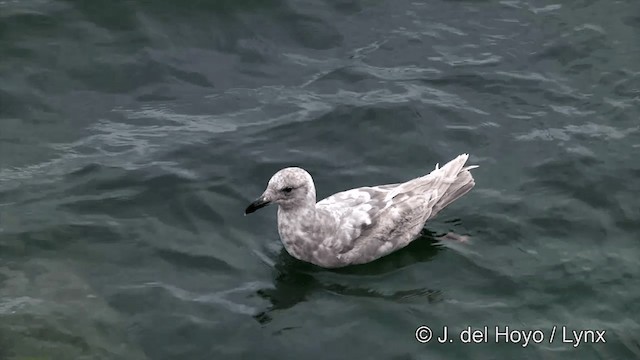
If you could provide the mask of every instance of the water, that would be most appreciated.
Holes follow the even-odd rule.
[[[116,1],[0,0],[0,359],[505,359],[628,359],[640,357],[640,249],[639,245],[640,141],[640,4],[634,0],[533,1],[278,0],[262,1]],[[244,207],[262,191],[269,177],[282,166],[299,165],[313,173],[320,198],[350,187],[399,181],[420,175],[463,152],[471,152],[477,187],[428,224],[423,237],[405,249],[373,263],[340,270],[324,270],[294,260],[281,248],[272,207],[245,218]],[[417,342],[414,333],[423,324],[440,334],[444,325],[456,337],[463,329],[488,327],[487,344]],[[495,343],[494,328],[543,332],[543,342]],[[563,344],[562,330],[605,330],[605,343]],[[435,237],[450,231],[471,236],[469,244],[437,243]],[[549,341],[554,325],[559,332]]]

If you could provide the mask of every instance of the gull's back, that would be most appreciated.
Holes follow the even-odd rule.
[[[452,160],[441,168],[437,168],[429,174],[403,183],[357,188],[337,193],[322,200],[316,204],[316,208],[338,224],[335,236],[323,239],[323,245],[332,250],[339,266],[369,262],[404,247],[417,237],[427,221],[448,205],[471,190],[475,184],[469,170],[476,166],[463,167],[469,157],[466,153]]]

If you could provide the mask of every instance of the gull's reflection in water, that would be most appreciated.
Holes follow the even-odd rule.
[[[335,269],[324,269],[291,257],[283,248],[278,255],[274,265],[275,271],[274,288],[257,290],[257,294],[270,302],[269,308],[256,314],[254,318],[261,323],[268,323],[277,312],[294,306],[299,303],[305,301],[314,291],[327,291],[346,296],[383,298],[396,301],[414,301],[421,298],[428,302],[439,302],[442,293],[436,289],[421,288],[392,292],[384,292],[365,287],[358,287],[327,281],[326,278],[336,279],[343,275],[351,279],[353,275],[372,276],[382,276],[402,268],[432,259],[436,254],[444,249],[438,240],[447,234],[437,234],[425,229],[419,238],[403,249],[370,263]]]

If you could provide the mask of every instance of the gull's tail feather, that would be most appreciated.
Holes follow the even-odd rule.
[[[437,174],[443,179],[442,184],[438,190],[441,195],[432,210],[430,217],[434,216],[440,211],[447,206],[470,191],[474,187],[475,182],[469,170],[479,167],[474,165],[463,167],[468,159],[469,154],[462,154],[437,170],[443,174]]]
[[[464,167],[469,155],[467,154],[462,154],[447,163],[441,167],[437,165],[435,169],[430,173],[426,175],[398,185],[390,191],[386,196],[385,201],[390,201],[400,195],[405,194],[410,197],[419,194],[431,193],[431,198],[429,201],[429,206],[430,210],[428,218],[435,216],[438,212],[451,203],[471,190],[475,184],[469,170],[477,167],[476,165]]]

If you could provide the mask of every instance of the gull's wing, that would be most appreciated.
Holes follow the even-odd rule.
[[[334,195],[331,200],[318,205],[318,209],[323,210],[331,215],[338,225],[334,236],[328,237],[323,240],[323,246],[329,248],[335,256],[343,262],[352,264],[368,262],[385,255],[406,245],[419,234],[437,201],[434,191],[410,194],[402,193],[393,197],[388,196],[391,189],[381,189],[361,188]],[[343,206],[347,203],[351,206]]]
[[[357,259],[370,257],[362,254],[376,252],[385,254],[407,244],[418,234],[428,219],[450,203],[470,190],[475,185],[469,171],[476,166],[463,167],[469,155],[463,154],[452,160],[440,168],[437,164],[435,170],[428,174],[403,183],[353,189],[335,194],[317,203],[317,209],[332,217],[337,225],[336,235],[325,240],[324,245],[341,254]]]
[[[383,200],[389,192],[401,184],[389,184],[377,186],[357,188],[336,193],[322,200],[316,204],[319,207],[332,211],[339,211],[346,208],[364,205],[362,204],[373,203],[372,206],[377,204],[380,200]]]
[[[401,183],[358,188],[337,193],[317,203],[317,207],[324,209],[338,217],[343,217],[349,213],[359,215],[361,222],[367,225],[375,218],[381,215],[382,211],[394,204],[404,203],[414,197],[425,196],[429,199],[442,200],[433,204],[437,212],[450,203],[470,190],[475,184],[469,171],[477,166],[464,167],[469,154],[462,154],[441,167],[437,163],[434,170],[426,175]],[[353,219],[353,224],[357,225],[358,221]]]
[[[382,186],[358,188],[335,194],[317,203],[317,209],[327,215],[332,217],[338,225],[335,235],[325,240],[325,245],[338,253],[343,254],[363,245],[357,242],[372,235],[382,235],[377,237],[380,243],[375,246],[381,246],[388,241],[393,241],[394,233],[398,230],[402,231],[405,226],[410,227],[419,226],[421,230],[430,213],[430,209],[435,204],[433,192],[422,189],[422,193],[398,193],[393,196],[389,196],[400,184],[391,184]],[[397,247],[390,244],[388,249],[394,249]]]

